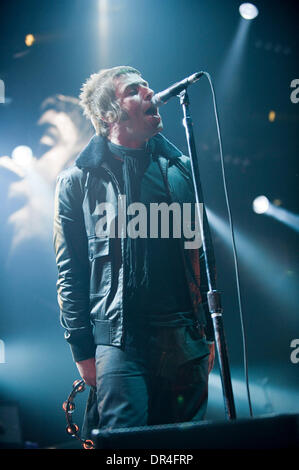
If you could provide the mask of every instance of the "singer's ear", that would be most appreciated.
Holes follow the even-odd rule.
[[[117,113],[115,111],[111,110],[110,110],[105,113],[102,113],[101,117],[99,118],[107,124],[111,124],[117,121]]]
[[[125,121],[129,119],[129,116],[127,112],[120,108],[117,112],[113,110],[108,111],[105,115],[101,116],[101,120],[105,122],[105,123],[109,125],[118,122]]]

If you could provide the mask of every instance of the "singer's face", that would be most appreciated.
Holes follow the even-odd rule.
[[[130,74],[122,75],[114,79],[115,87],[115,92],[116,98],[123,112],[119,125],[122,132],[128,133],[128,138],[130,134],[135,139],[144,142],[162,130],[163,127],[161,117],[157,108],[150,102],[154,93],[149,87],[147,82],[137,74],[131,73]]]

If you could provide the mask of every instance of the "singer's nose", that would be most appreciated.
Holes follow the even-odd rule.
[[[145,87],[145,92],[144,99],[150,101],[152,98],[154,94],[154,91],[151,89],[147,87]]]

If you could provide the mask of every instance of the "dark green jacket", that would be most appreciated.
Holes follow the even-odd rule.
[[[97,212],[97,208],[100,203],[109,202],[116,208],[120,192],[119,186],[115,176],[109,167],[109,151],[106,138],[95,135],[79,156],[73,166],[65,170],[58,176],[55,197],[54,242],[58,272],[57,290],[62,325],[65,329],[65,338],[69,342],[75,362],[94,357],[95,345],[101,344],[121,346],[124,335],[124,304],[123,300],[124,284],[124,247],[122,238],[98,237],[96,233],[96,226],[100,216]],[[153,156],[157,158],[168,193],[173,202],[194,202],[194,197],[189,158],[185,156],[162,135],[158,134],[149,141],[149,149]],[[201,249],[181,249],[195,317],[201,327],[205,328],[207,340],[214,340],[213,328],[206,300],[207,285]],[[211,242],[209,248],[213,257]],[[116,250],[121,256],[115,256]]]

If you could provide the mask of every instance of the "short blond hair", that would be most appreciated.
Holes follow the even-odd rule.
[[[121,115],[121,110],[116,100],[115,91],[113,80],[120,75],[133,73],[141,76],[141,73],[135,68],[128,66],[119,66],[107,69],[103,69],[98,72],[91,75],[82,86],[80,95],[79,96],[79,102],[83,110],[84,115],[90,119],[98,135],[107,136],[109,131],[109,125],[106,121],[111,122],[115,122],[119,120]]]

